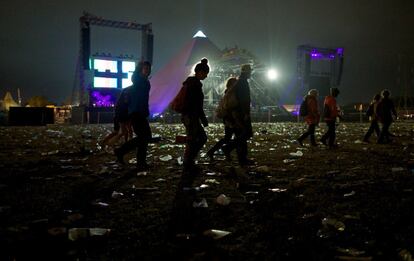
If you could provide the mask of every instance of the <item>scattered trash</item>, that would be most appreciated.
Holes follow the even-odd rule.
[[[89,230],[90,236],[102,236],[106,235],[111,232],[111,229],[103,228],[90,228]]]
[[[92,236],[102,236],[106,235],[111,231],[110,229],[102,228],[72,228],[68,230],[68,239],[72,241],[76,241],[80,239],[86,238]]]
[[[148,172],[146,171],[140,171],[142,172],[138,172],[137,175],[138,176],[147,176]]]
[[[272,189],[269,189],[269,191],[276,192],[278,193],[287,191],[287,189],[274,188],[270,188]]]
[[[59,153],[59,150],[54,150],[52,151],[41,153],[42,156],[54,155]]]
[[[160,178],[154,181],[157,182],[165,182],[166,180],[167,179]]]
[[[355,140],[354,143],[357,144],[361,144],[363,142],[360,140]]]
[[[108,203],[102,202],[95,202],[94,205],[103,207],[107,207],[110,205]]]
[[[135,185],[133,185],[133,189],[138,192],[153,192],[159,190],[159,187],[135,187]]]
[[[346,219],[355,220],[360,220],[359,214],[357,215],[352,215],[346,214],[348,215],[344,215],[345,220]]]
[[[311,213],[306,213],[308,214],[304,214],[302,217],[302,219],[306,219],[311,218],[315,216],[315,214]]]
[[[68,230],[68,239],[72,241],[76,241],[83,238],[87,238],[89,235],[89,229],[87,228],[72,228]]]
[[[114,191],[113,190],[111,197],[114,198],[118,198],[124,196],[124,194],[120,192]]]
[[[205,198],[204,198],[199,202],[194,201],[193,203],[193,207],[196,208],[207,208],[208,206],[207,202]]]
[[[51,137],[60,137],[64,136],[64,132],[62,131],[57,131],[49,129],[45,131],[48,136]]]
[[[230,234],[231,234],[231,232],[220,230],[212,229],[210,229],[203,232],[203,235],[211,238],[215,240],[222,238]]]
[[[183,165],[183,161],[181,156],[177,158],[177,162],[179,166],[180,164],[180,166]]]
[[[289,153],[290,156],[297,157],[302,157],[304,155],[302,151],[299,150],[296,152]]]
[[[367,252],[363,251],[362,251],[352,248],[337,248],[337,251],[341,253],[351,255],[349,256],[354,256],[354,257],[363,255]]]
[[[216,199],[216,202],[220,205],[225,206],[229,205],[231,201],[231,198],[230,198],[223,194],[219,195]]]
[[[204,189],[209,187],[209,185],[205,184],[201,184],[199,187],[199,188]]]
[[[286,163],[291,163],[295,161],[295,159],[285,159],[284,158],[283,163],[288,164]]]
[[[199,187],[183,187],[183,191],[199,191],[202,189]]]
[[[349,197],[354,195],[357,193],[354,191],[352,191],[349,193],[344,194],[344,197]]]
[[[137,162],[136,158],[133,158],[129,160],[128,163],[131,164],[137,164]]]
[[[207,172],[206,175],[209,176],[214,176],[217,174],[213,172]]]
[[[260,193],[257,191],[248,191],[244,193],[248,195],[251,194],[255,194],[256,195]]]
[[[169,161],[174,158],[170,155],[166,155],[164,156],[160,156],[159,159],[164,162]]]
[[[215,179],[207,179],[203,182],[207,183],[216,184],[220,184],[220,182],[219,182]]]

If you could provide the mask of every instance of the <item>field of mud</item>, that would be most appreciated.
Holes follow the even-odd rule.
[[[54,125],[43,127],[1,127],[0,172],[0,228],[1,260],[163,260],[175,258],[183,260],[411,260],[414,248],[414,122],[397,122],[390,129],[396,136],[391,144],[376,144],[373,136],[371,144],[361,142],[369,123],[340,123],[337,133],[338,149],[328,149],[321,145],[315,148],[309,146],[299,147],[294,141],[305,128],[304,124],[292,123],[254,124],[254,137],[249,144],[249,156],[258,163],[247,168],[239,168],[234,153],[232,162],[226,161],[219,152],[211,162],[204,154],[223,133],[223,125],[213,124],[207,128],[209,140],[198,161],[200,171],[183,174],[182,165],[183,144],[175,144],[175,135],[184,134],[182,125],[151,124],[153,135],[161,136],[161,142],[150,144],[148,159],[151,169],[147,172],[136,172],[133,151],[126,156],[126,165],[117,164],[111,148],[100,146],[98,142],[111,131],[112,125]],[[326,129],[322,123],[317,130],[318,138]]]

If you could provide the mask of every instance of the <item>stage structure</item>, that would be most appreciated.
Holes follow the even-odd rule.
[[[319,95],[323,97],[329,94],[329,89],[332,87],[337,87],[340,85],[343,67],[344,57],[344,48],[335,48],[337,49],[315,47],[307,45],[302,45],[297,47],[297,83],[304,95],[309,89],[315,89],[319,90]]]
[[[263,64],[251,53],[247,50],[236,47],[224,49],[220,58],[218,61],[218,65],[215,74],[219,74],[222,85],[218,93],[218,99],[223,96],[225,88],[224,84],[226,79],[233,76],[237,77],[240,73],[241,64],[249,64],[253,67],[253,72],[250,80],[251,98],[253,106],[256,107],[276,106],[278,102],[278,97],[270,93],[269,90],[274,89],[271,85],[272,83],[268,81],[266,73],[267,75],[268,68]],[[213,101],[217,104],[218,100]]]
[[[91,55],[91,25],[98,26],[141,31],[141,56],[139,60],[146,60],[152,62],[153,54],[153,42],[152,23],[140,24],[133,22],[125,22],[105,19],[86,12],[79,18],[80,26],[80,46],[75,79],[72,95],[72,105],[85,107],[88,112],[92,107],[103,108],[109,108],[113,107],[122,89],[132,84],[131,77],[138,60],[131,56],[127,55],[113,57],[109,54],[99,54]]]
[[[89,85],[93,86],[89,90],[89,106],[98,107],[114,107],[119,93],[122,89],[132,85],[131,78],[136,66],[136,60],[125,58],[125,56],[119,57],[95,56],[91,56],[90,63],[92,73],[92,77],[89,77]]]

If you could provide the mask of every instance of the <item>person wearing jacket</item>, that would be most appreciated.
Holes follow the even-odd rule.
[[[125,142],[132,138],[132,127],[128,117],[127,93],[130,87],[127,87],[122,90],[120,95],[115,105],[114,128],[113,132],[108,135],[104,139],[101,143],[103,145],[113,145],[118,142],[121,137],[124,137],[124,142]]]
[[[149,116],[149,94],[151,86],[148,78],[151,72],[151,63],[147,61],[139,63],[134,72],[132,78],[133,85],[125,92],[126,97],[125,101],[128,109],[128,116],[131,122],[131,124],[136,135],[133,139],[129,140],[120,147],[114,151],[119,162],[123,163],[123,157],[127,152],[136,147],[137,149],[136,155],[137,161],[137,168],[140,170],[144,170],[149,167],[146,161],[147,150],[148,144],[152,136],[151,131],[147,117]]]
[[[223,147],[224,154],[229,154],[235,147],[236,149],[239,163],[241,166],[252,165],[254,164],[254,161],[247,158],[248,153],[247,140],[253,137],[252,126],[251,122],[250,109],[251,98],[250,97],[250,88],[248,80],[251,76],[252,70],[250,64],[244,64],[241,68],[241,73],[236,84],[234,88],[237,104],[232,110],[231,114],[234,120],[234,128],[235,138],[234,142]]]
[[[380,135],[380,130],[378,122],[377,112],[377,108],[381,98],[381,96],[380,94],[376,94],[373,99],[367,111],[367,115],[369,118],[371,123],[369,128],[367,132],[364,137],[363,141],[367,143],[369,143],[369,139],[373,132],[375,131],[378,138]]]
[[[317,125],[318,125],[320,120],[320,116],[318,102],[318,91],[315,89],[311,89],[308,93],[304,98],[306,102],[307,110],[308,114],[306,115],[304,119],[308,126],[308,130],[300,136],[297,140],[300,145],[303,146],[303,142],[308,136],[310,137],[310,141],[312,146],[316,146],[318,145],[315,140],[315,129]]]
[[[329,146],[329,148],[333,148],[337,146],[335,145],[336,133],[336,117],[340,117],[339,112],[337,105],[336,98],[339,94],[340,93],[338,89],[336,88],[331,88],[330,91],[330,95],[326,96],[324,102],[324,115],[325,121],[328,127],[328,129],[326,133],[322,136],[321,141],[324,145]],[[329,140],[329,143],[327,143],[327,140]]]
[[[393,121],[393,116],[397,118],[397,114],[393,101],[389,98],[390,96],[390,91],[386,89],[382,91],[382,98],[377,107],[377,115],[378,119],[382,124],[382,128],[377,143],[378,143],[382,144],[391,142],[390,136],[389,129]]]
[[[228,144],[232,141],[232,139],[234,132],[234,120],[230,113],[225,113],[224,118],[223,116],[224,129],[225,133],[223,138],[218,141],[207,153],[207,155],[212,161],[214,158],[214,154],[217,150],[222,149],[223,145]],[[232,77],[227,80],[225,93],[227,93],[230,89],[234,87],[237,82],[237,78]],[[231,160],[231,159],[230,155],[226,149],[222,151],[226,153],[225,154],[227,160]],[[224,110],[224,107],[220,109]]]
[[[185,104],[181,119],[186,129],[186,144],[183,163],[185,170],[192,170],[195,166],[195,158],[208,139],[203,127],[208,127],[208,122],[203,107],[204,97],[201,80],[204,80],[207,76],[209,72],[208,60],[204,57],[196,66],[194,70],[195,75],[187,78],[182,85],[186,87],[186,94],[184,102]]]

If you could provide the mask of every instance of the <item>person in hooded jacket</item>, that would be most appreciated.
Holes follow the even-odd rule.
[[[149,167],[146,161],[147,150],[148,144],[152,136],[151,131],[147,117],[149,116],[149,94],[151,86],[148,78],[151,73],[151,63],[147,61],[139,63],[134,72],[132,78],[133,85],[125,92],[126,97],[125,101],[128,108],[128,114],[133,130],[136,135],[134,138],[129,140],[120,147],[114,151],[119,162],[124,163],[123,159],[124,155],[132,149],[137,148],[136,156],[137,162],[137,168],[140,170],[145,170]]]
[[[300,145],[303,146],[303,142],[308,136],[310,137],[310,141],[312,146],[316,146],[318,145],[315,140],[315,129],[316,127],[319,123],[320,119],[320,115],[318,103],[318,91],[315,89],[311,89],[308,93],[304,98],[306,102],[307,114],[304,119],[308,126],[308,130],[300,136],[297,140]]]
[[[329,146],[329,148],[333,148],[337,146],[335,143],[336,135],[336,120],[339,116],[340,117],[336,99],[340,92],[337,88],[331,88],[330,91],[330,95],[326,96],[324,102],[324,115],[325,121],[328,127],[328,129],[326,133],[322,136],[321,141],[324,145]],[[327,140],[329,140],[329,143],[327,143]]]

